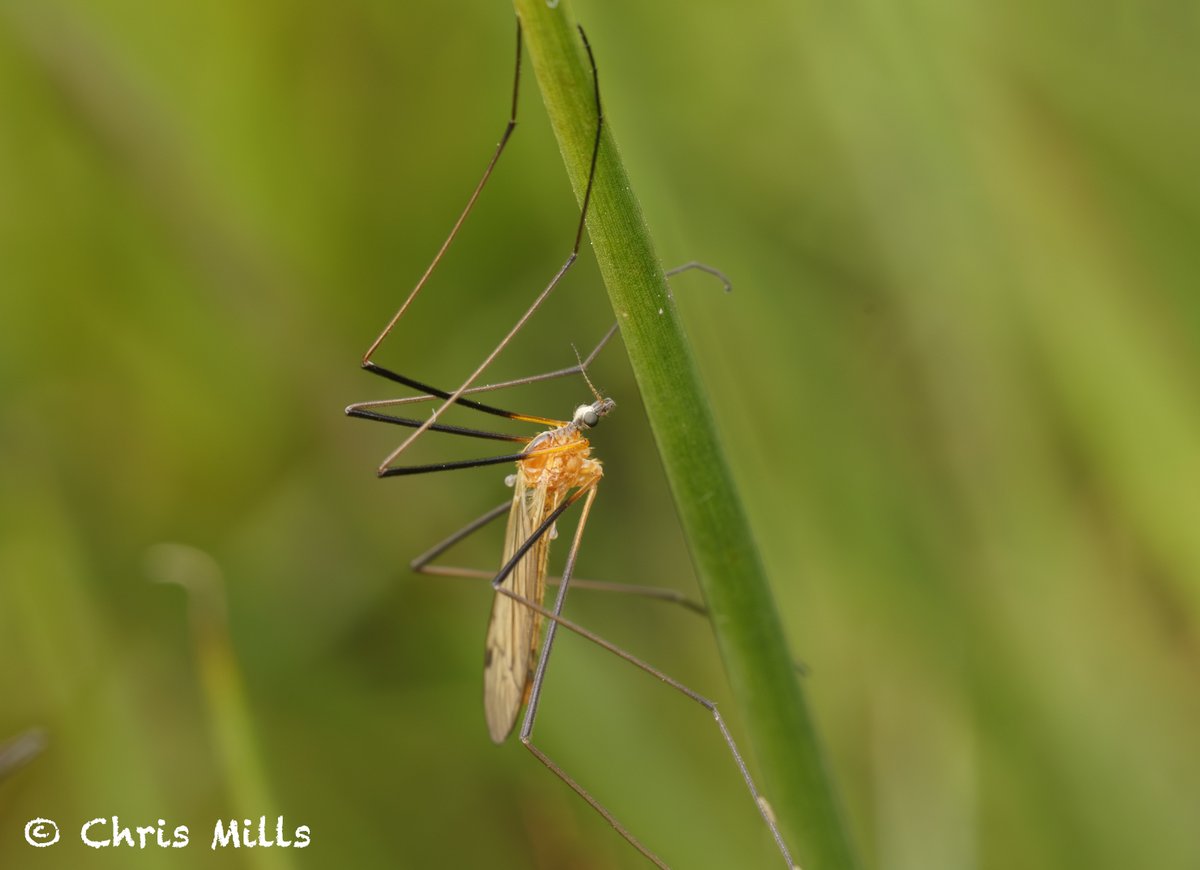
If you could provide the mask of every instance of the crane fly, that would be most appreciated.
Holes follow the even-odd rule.
[[[704,608],[669,590],[640,586],[572,580],[583,533],[603,472],[586,434],[616,407],[613,400],[600,395],[586,374],[587,367],[619,329],[615,323],[586,358],[578,358],[575,366],[479,387],[477,381],[555,289],[578,257],[593,187],[603,125],[598,75],[592,49],[582,28],[578,29],[590,66],[597,119],[590,166],[573,245],[568,257],[512,328],[455,391],[446,391],[379,365],[372,358],[420,292],[451,245],[492,174],[516,126],[522,37],[519,18],[510,119],[481,177],[439,251],[403,303],[366,352],[361,365],[368,372],[416,391],[415,395],[356,403],[345,408],[350,416],[401,426],[414,430],[380,463],[378,477],[393,477],[514,463],[517,470],[506,478],[513,496],[411,561],[412,569],[427,574],[488,579],[495,594],[485,645],[484,702],[487,726],[492,740],[500,744],[509,736],[523,707],[526,712],[518,735],[522,744],[604,818],[630,844],[659,868],[668,866],[625,827],[604,806],[533,742],[532,736],[546,669],[559,626],[618,656],[702,706],[713,716],[755,804],[788,867],[795,867],[766,799],[758,792],[748,768],[714,702],[561,614],[569,585],[615,590],[680,603],[704,613]],[[568,421],[516,413],[471,398],[476,394],[581,374],[595,400],[578,406]],[[398,466],[395,461],[423,434],[430,431],[462,437],[522,444],[518,452],[482,458]],[[508,517],[502,566],[498,573],[432,563],[465,538],[504,515]],[[544,604],[549,548],[559,518],[581,500],[582,505],[552,606]],[[451,405],[482,414],[549,427],[534,436],[518,435],[438,422]],[[434,411],[422,419],[396,414],[398,407],[435,401]],[[666,272],[667,276],[695,267],[725,277],[704,264],[690,263]]]

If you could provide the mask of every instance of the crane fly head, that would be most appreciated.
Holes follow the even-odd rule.
[[[599,398],[596,402],[578,406],[573,414],[572,423],[576,428],[584,429],[595,427],[603,417],[615,408],[615,402],[610,398]]]

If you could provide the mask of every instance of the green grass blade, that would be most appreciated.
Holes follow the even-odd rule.
[[[590,238],[617,317],[693,558],[729,678],[763,776],[762,788],[783,828],[796,857],[807,870],[830,870],[855,866],[811,717],[808,712],[758,553],[721,448],[699,377],[643,217],[607,127],[601,147],[588,219]],[[515,0],[532,63],[576,196],[583,198],[595,129],[593,89],[586,54],[566,1],[551,9],[544,0]]]

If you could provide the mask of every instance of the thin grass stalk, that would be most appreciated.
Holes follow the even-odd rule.
[[[698,575],[736,703],[748,733],[765,795],[805,870],[839,870],[856,866],[822,753],[751,531],[734,485],[692,355],[639,206],[611,135],[611,125],[606,124],[587,221],[589,236],[617,318]],[[535,74],[577,198],[582,201],[591,155],[596,118],[590,66],[567,0],[551,6],[544,0],[514,0]],[[599,45],[600,67],[606,53]]]

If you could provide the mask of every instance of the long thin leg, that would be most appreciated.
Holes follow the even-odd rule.
[[[443,424],[434,424],[429,430],[462,436],[527,444],[534,439],[529,437]],[[365,403],[361,406],[348,408],[346,414],[352,417],[414,428],[421,425],[423,421],[377,412]]]
[[[468,400],[464,396],[483,393],[515,386],[531,384],[584,373],[601,351],[618,331],[620,325],[615,322],[587,356],[571,366],[544,373],[486,385],[472,386],[462,391],[454,403],[479,411],[507,418],[542,423],[555,426],[562,425],[562,421],[519,414]],[[346,415],[418,428],[424,422],[379,413],[378,409],[431,401],[438,398],[448,400],[453,395],[373,363],[363,367],[369,372],[421,391],[418,395],[360,402],[347,406]],[[731,282],[722,271],[698,261],[692,261],[668,270],[664,274],[669,277],[691,270],[703,271],[716,277],[721,281],[727,293],[732,289]],[[479,431],[430,423],[428,430],[510,440],[496,435],[488,435]]]
[[[454,240],[490,177],[503,151],[517,124],[517,117],[522,37],[521,25],[518,18],[516,33],[516,55],[510,116],[500,140],[481,178],[448,235],[432,261],[404,302],[364,355],[362,363],[364,368],[371,366],[371,358],[422,289]]]
[[[455,566],[435,565],[430,563],[460,542],[511,510],[511,501],[505,501],[485,513],[412,560],[409,567],[415,572],[435,576],[491,581],[495,575],[494,571]],[[647,598],[679,605],[701,616],[707,616],[707,608],[677,590],[641,585],[589,580],[573,577],[570,581],[573,588],[618,593]],[[561,584],[561,578],[547,577],[546,582],[553,586]]]
[[[373,364],[367,371],[424,391],[418,395],[361,402],[352,404],[345,409],[349,416],[368,416],[359,412],[363,410],[397,406],[430,401],[438,398],[447,399],[450,393],[417,382],[377,365]],[[614,323],[587,357],[572,366],[544,373],[491,384],[470,387],[463,392],[462,397],[511,387],[531,384],[582,373],[618,331],[618,324]],[[471,408],[511,419],[527,420],[558,426],[564,422],[522,415],[468,401],[461,397],[455,403]],[[440,430],[435,424],[430,430]]]
[[[605,807],[537,746],[532,741],[532,731],[541,695],[542,687],[558,624],[557,620],[548,622],[545,638],[533,680],[519,737],[522,744],[550,770],[562,780],[609,823],[629,844],[658,867],[668,870],[668,866],[642,843]],[[597,493],[596,482],[592,482],[587,493],[563,573],[563,580],[556,596],[553,611],[554,617],[560,617],[564,606],[576,555],[582,538],[582,533]],[[497,585],[497,591],[507,591]]]
[[[715,277],[722,282],[725,292],[728,293],[732,291],[732,283],[728,277],[723,272],[716,268],[699,261],[690,261],[681,265],[665,271],[664,275],[669,278],[680,273],[691,270],[695,270],[702,271]]]
[[[591,66],[597,115],[596,129],[589,173],[573,247],[568,257],[544,289],[499,343],[466,379],[461,386],[433,411],[423,425],[414,430],[385,460],[380,467],[381,474],[400,454],[428,429],[449,406],[457,402],[499,355],[553,291],[577,258],[585,226],[587,212],[590,201],[603,125],[603,119],[597,71],[591,47],[581,27],[579,31],[586,48]],[[397,315],[396,320],[403,312],[403,308]]]
[[[519,453],[463,460],[438,462],[427,464],[408,466],[386,466],[378,470],[378,477],[408,476],[427,473],[474,468],[520,461],[539,456],[544,456],[571,450],[572,446],[568,444],[526,449]],[[512,440],[526,443],[534,439],[523,437],[507,437],[453,427],[442,427],[441,431],[450,431],[456,434],[466,434],[478,437],[493,437],[502,440]],[[383,415],[368,417],[408,425],[414,421],[407,421],[402,418],[389,418]]]
[[[561,615],[589,512],[595,497],[596,485],[595,481],[587,488],[587,495],[567,559],[553,611],[500,585],[507,573],[528,548],[522,546],[493,582],[494,590],[522,603],[549,620],[525,715],[520,733],[520,740],[538,759],[608,821],[620,835],[642,854],[659,867],[667,866],[642,844],[595,798],[532,742],[532,734],[543,683],[557,628],[561,626],[601,647],[675,689],[707,710],[713,717],[728,747],[760,814],[774,838],[781,855],[789,868],[796,867],[767,802],[757,789],[747,766],[715,703],[659,670]],[[534,540],[550,526],[544,524],[530,536]],[[560,511],[556,510],[550,519],[556,519]],[[565,507],[575,499],[564,500]]]

